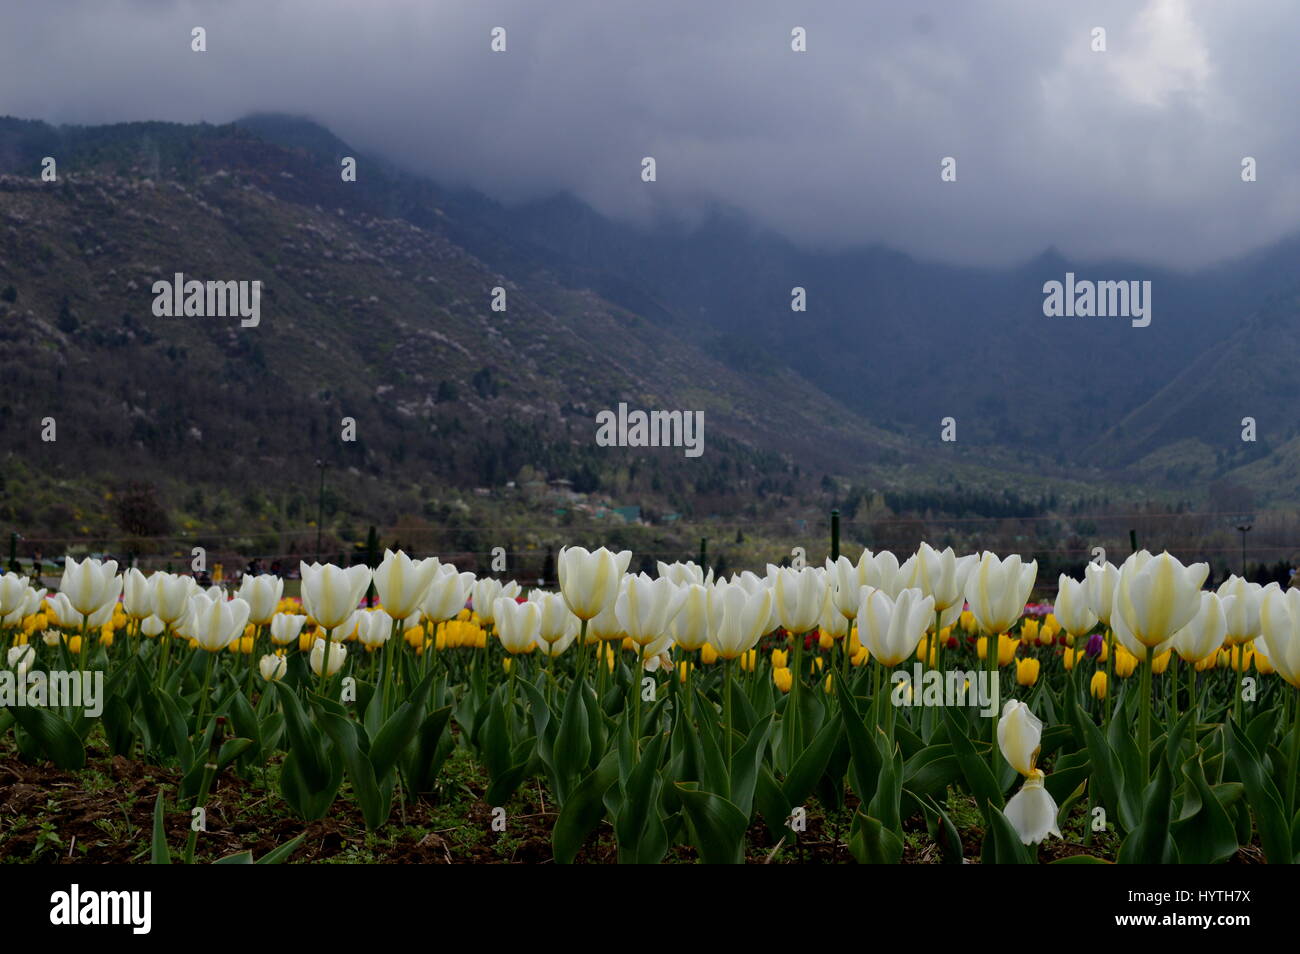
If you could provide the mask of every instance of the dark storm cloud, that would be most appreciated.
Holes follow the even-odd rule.
[[[1300,201],[1292,47],[1300,12],[1289,0],[1115,0],[1111,2],[911,2],[720,0],[465,0],[461,2],[274,0],[173,3],[132,0],[8,4],[0,37],[0,112],[58,122],[95,123],[146,118],[220,122],[268,109],[311,115],[364,151],[381,152],[444,181],[467,183],[510,202],[567,189],[609,214],[643,220],[661,206],[688,212],[713,201],[735,206],[799,241],[829,245],[884,242],[930,258],[988,262],[1029,256],[1051,243],[1079,257],[1132,256],[1188,265],[1239,253],[1298,229]],[[1258,158],[1260,182],[1245,185],[1238,172],[1246,154]],[[958,182],[941,183],[938,164],[945,155],[958,159]],[[640,182],[640,159],[649,154],[658,160],[658,183]],[[508,53],[489,52],[489,30],[508,28]],[[789,32],[797,25],[808,31],[808,53],[791,52]],[[190,52],[190,28],[206,27],[209,52]],[[1090,30],[1105,27],[1109,51],[1091,52]]]

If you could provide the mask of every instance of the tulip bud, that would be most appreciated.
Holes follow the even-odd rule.
[[[284,656],[277,653],[264,655],[259,659],[259,671],[263,679],[268,682],[278,682],[287,674],[287,660]]]

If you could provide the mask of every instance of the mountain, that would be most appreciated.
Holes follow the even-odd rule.
[[[645,229],[609,220],[568,195],[511,207],[464,189],[449,189],[358,150],[304,118],[265,115],[224,126],[141,123],[79,128],[0,118],[0,520],[78,537],[122,527],[245,528],[251,540],[315,520],[318,459],[330,476],[323,510],[332,527],[412,518],[461,524],[476,489],[502,500],[508,486],[557,482],[608,506],[636,504],[651,523],[673,517],[810,515],[839,503],[860,516],[901,511],[993,516],[1042,511],[1048,501],[1202,499],[1186,481],[1190,459],[1198,481],[1230,479],[1279,498],[1300,486],[1287,460],[1300,459],[1294,428],[1259,412],[1268,447],[1250,458],[1215,445],[1237,405],[1285,407],[1292,397],[1296,275],[1283,247],[1190,275],[1128,263],[1070,263],[1053,250],[1015,269],[972,269],[922,262],[883,247],[824,251],[799,247],[719,207],[691,226],[669,220]],[[1150,279],[1155,287],[1152,325],[1138,330],[1117,319],[1045,319],[1041,285],[1073,269],[1082,277]],[[678,447],[643,451],[595,445],[595,414],[625,401],[633,408],[704,411],[707,453],[691,459]],[[180,272],[193,279],[262,281],[262,320],[254,329],[234,319],[155,316],[152,286]],[[958,442],[940,441],[940,418],[957,418]],[[57,157],[58,181],[41,182],[42,157]],[[357,182],[341,180],[342,157],[358,158]],[[792,287],[806,288],[808,311],[791,312]],[[533,500],[524,510],[551,515],[570,508]],[[492,311],[494,288],[506,289],[507,310]],[[57,441],[40,440],[45,419],[55,419]],[[355,419],[356,441],[341,441],[345,418]],[[1153,465],[1161,451],[1182,464]]]

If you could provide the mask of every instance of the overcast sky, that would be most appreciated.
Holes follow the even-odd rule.
[[[256,110],[311,115],[364,152],[377,152],[448,183],[466,183],[508,202],[569,190],[607,214],[644,221],[655,203],[689,213],[713,200],[734,206],[799,242],[830,246],[883,242],[926,258],[966,262],[1020,261],[1052,244],[1078,258],[1126,256],[1187,267],[1242,253],[1300,229],[1300,115],[1294,47],[1300,32],[1300,5],[1291,0],[941,0],[785,0],[218,0],[70,0],[9,3],[0,33],[0,113],[59,122],[92,123],[149,119],[224,122]],[[658,183],[640,182],[641,157],[657,158]],[[508,52],[489,52],[489,30],[506,27]],[[190,52],[190,29],[206,27],[208,53]],[[1257,158],[1259,182],[1241,182],[1241,157]],[[940,160],[956,157],[958,182],[940,182]],[[807,53],[791,51],[791,29],[807,28]],[[1093,27],[1106,28],[1107,52],[1091,51]]]

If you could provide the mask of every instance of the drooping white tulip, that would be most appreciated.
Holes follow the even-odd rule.
[[[1045,777],[1042,771],[1035,769],[1025,779],[1020,790],[1007,803],[1003,812],[1025,845],[1039,844],[1049,835],[1062,837],[1056,822],[1058,807],[1045,786]]]
[[[1033,714],[1025,702],[1010,699],[1004,706],[998,725],[998,742],[1004,758],[1021,775],[1028,776],[1035,767],[1041,743],[1043,725],[1040,719]]]

